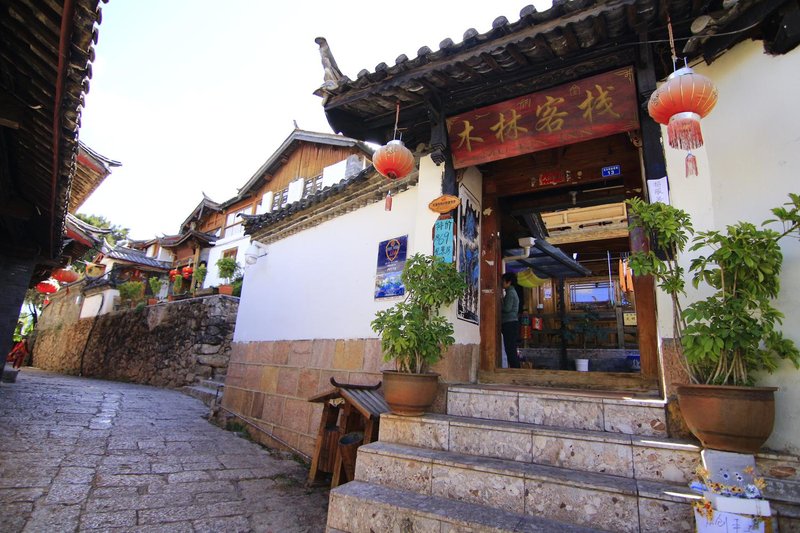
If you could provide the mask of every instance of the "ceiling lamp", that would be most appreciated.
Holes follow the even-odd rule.
[[[396,118],[394,130],[394,139],[377,149],[373,155],[372,161],[375,168],[380,174],[392,180],[400,179],[408,175],[414,168],[414,157],[410,150],[406,148],[402,141],[396,138],[399,118],[399,113],[400,107],[398,102],[396,110]]]
[[[42,294],[52,294],[58,291],[58,287],[52,282],[48,281],[42,281],[35,286],[36,291]]]
[[[60,283],[68,284],[77,281],[80,277],[78,273],[68,268],[59,268],[54,270],[51,277]]]

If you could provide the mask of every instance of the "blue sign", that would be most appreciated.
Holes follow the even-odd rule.
[[[379,243],[378,250],[377,267],[375,287],[375,299],[391,297],[401,296],[406,292],[401,277],[405,264],[407,252],[407,236],[402,236],[397,238],[387,240]]]
[[[601,174],[604,178],[617,176],[621,176],[621,165],[613,165],[611,166],[606,166],[601,169]]]
[[[434,228],[433,249],[433,255],[441,258],[447,263],[452,263],[454,255],[454,221],[452,218],[436,220]]]

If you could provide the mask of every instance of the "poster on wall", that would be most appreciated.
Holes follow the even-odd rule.
[[[380,242],[378,248],[377,269],[376,273],[375,290],[375,299],[378,299],[401,296],[405,293],[405,289],[401,277],[403,269],[405,265],[407,252],[407,242],[408,238],[407,235]]]
[[[480,218],[481,210],[480,205],[475,196],[464,186],[460,184],[459,195],[461,202],[458,213],[457,248],[457,267],[458,271],[466,274],[467,289],[458,301],[458,318],[475,324],[479,323],[480,262],[479,244],[480,230]]]
[[[438,257],[447,263],[452,263],[454,254],[454,220],[451,218],[443,218],[435,221],[433,236],[433,255]]]

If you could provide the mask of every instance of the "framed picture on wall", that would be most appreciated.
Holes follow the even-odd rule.
[[[458,211],[457,234],[457,269],[466,275],[467,289],[458,302],[458,318],[475,324],[479,323],[480,264],[480,239],[481,208],[480,204],[474,195],[462,183],[459,187],[459,196],[461,203]]]

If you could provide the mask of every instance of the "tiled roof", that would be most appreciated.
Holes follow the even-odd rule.
[[[449,117],[477,107],[502,101],[581,77],[639,61],[640,40],[654,41],[656,74],[662,78],[671,72],[666,21],[668,12],[671,18],[681,57],[713,59],[737,42],[762,34],[758,23],[792,0],[753,0],[696,2],[685,0],[556,0],[551,9],[539,13],[532,5],[522,8],[519,21],[511,22],[505,16],[495,19],[490,30],[480,34],[475,28],[466,29],[460,43],[448,38],[440,42],[438,50],[422,47],[413,59],[401,54],[392,66],[381,62],[372,70],[364,69],[352,80],[337,71],[331,80],[330,68],[325,83],[315,93],[321,96],[328,121],[334,130],[353,137],[383,143],[392,137],[396,105],[401,105],[400,121],[407,146],[429,142],[431,129],[431,106],[441,108]],[[700,15],[709,15],[712,21],[696,36],[689,27]],[[321,53],[326,54],[328,44],[320,38]]]
[[[126,262],[164,270],[168,270],[172,265],[168,262],[160,261],[150,257],[147,257],[142,251],[117,245],[111,249],[105,252],[105,255],[110,258]]]

